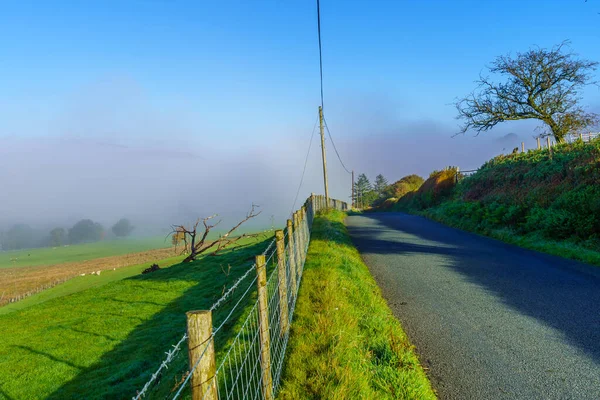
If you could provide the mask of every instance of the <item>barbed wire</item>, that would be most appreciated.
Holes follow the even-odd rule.
[[[275,244],[276,243],[276,239],[273,239],[266,249],[262,254],[262,255],[266,255],[271,249]]]
[[[255,276],[248,286],[246,290],[242,295],[238,301],[231,310],[230,312],[224,320],[217,328],[213,330],[213,335],[217,335],[216,334],[224,325],[229,319],[237,307],[241,302],[241,301],[246,295],[250,290],[252,288],[252,284],[256,281],[257,277]]]
[[[187,339],[187,334],[186,332],[177,344],[173,345],[174,349],[165,353],[167,357],[161,364],[157,370],[133,399],[134,400],[139,400],[144,396],[151,384],[155,381],[162,369],[167,369],[169,364],[180,349],[181,344]],[[256,264],[253,264],[214,304],[209,309],[211,312],[216,310],[239,286],[250,274],[256,268]],[[252,283],[256,280],[256,277],[249,283],[247,288],[240,298],[229,313],[225,320],[221,323],[219,327],[213,330],[213,336],[220,330],[233,314],[235,310],[252,287]],[[262,254],[265,255],[272,249],[276,242],[275,238],[270,243],[266,249]],[[267,264],[273,256],[274,251],[273,251],[268,259]],[[287,231],[284,237],[287,237]]]
[[[204,355],[210,346],[208,343],[209,341],[214,340],[214,334],[213,334],[204,342],[207,343],[203,351],[199,357],[191,370],[190,370],[185,379],[180,386],[173,398],[173,400],[177,399],[185,387],[190,378],[202,359]]]
[[[225,292],[208,310],[213,311],[217,309],[229,296],[240,284],[254,269],[255,271],[256,264],[254,264]]]
[[[163,368],[164,369],[168,369],[168,365],[174,358],[176,354],[180,351],[180,346],[188,337],[186,332],[180,340],[179,340],[177,344],[173,345],[173,349],[166,352],[167,356],[156,371],[137,394],[136,396],[131,399],[138,400],[144,397],[151,384],[156,380]]]

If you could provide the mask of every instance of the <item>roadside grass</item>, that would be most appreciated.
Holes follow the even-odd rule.
[[[167,268],[180,263],[185,256],[178,256],[119,268],[115,270],[107,270],[102,272],[99,276],[95,275],[77,276],[63,283],[23,299],[17,302],[8,304],[0,307],[0,315],[9,313],[20,310],[60,297],[79,292],[88,289],[102,286],[109,283],[138,275],[145,269],[156,263],[162,268]]]
[[[167,350],[180,339],[185,331],[185,312],[198,309],[208,309],[227,287],[252,266],[255,254],[261,254],[271,237],[263,236],[259,242],[246,240],[243,247],[229,250],[217,257],[205,257],[193,263],[177,265],[145,275],[138,275],[68,295],[0,316],[0,398],[15,399],[72,399],[111,399],[132,398],[161,363]],[[187,369],[187,353],[185,347],[151,389],[151,398],[165,398],[182,380]],[[224,336],[215,344],[220,353],[235,330],[239,316],[246,312],[244,306],[235,311],[231,321],[226,323],[222,330]],[[234,296],[214,313],[214,325],[220,324],[236,301]],[[256,297],[253,293],[247,300],[249,304]]]
[[[600,252],[591,249],[574,240],[568,240],[559,241],[549,239],[538,232],[532,232],[524,234],[517,232],[509,227],[497,228],[482,227],[476,224],[467,223],[450,215],[446,214],[435,208],[419,212],[411,210],[406,211],[410,213],[423,216],[449,226],[490,237],[511,244],[532,250],[560,257],[579,261],[596,266],[600,266]]]
[[[343,222],[346,214],[338,211],[332,211],[327,215],[320,214],[314,219],[311,241],[295,313],[279,396],[282,399],[435,399],[435,394],[411,344],[383,298],[376,283],[351,242]]]
[[[129,238],[66,246],[38,248],[0,252],[0,268],[7,268],[35,266],[59,264],[68,262],[81,261],[110,256],[144,251],[154,249],[170,247],[171,245],[169,240],[165,241],[165,236],[156,236],[158,237],[136,238]]]
[[[453,227],[480,234],[533,250],[600,266],[600,163],[600,138],[585,143],[580,140],[556,145],[549,154],[548,148],[497,156],[488,161],[473,174],[456,182],[456,170],[452,168],[434,172],[417,191],[407,193],[398,199],[391,209],[421,215]]]

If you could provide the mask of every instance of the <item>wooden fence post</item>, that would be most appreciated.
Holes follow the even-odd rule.
[[[212,315],[211,311],[191,311],[186,313],[187,321],[187,325],[189,365],[190,371],[198,362],[198,364],[192,375],[191,379],[192,399],[195,400],[207,399],[214,400],[218,400],[217,389],[217,382],[212,380],[215,378],[216,370],[214,343],[212,336],[213,327],[212,324]]]
[[[302,236],[302,245],[300,248],[300,259],[302,260],[302,264],[304,265],[304,261],[306,258],[306,247],[307,243],[305,242],[309,239],[306,236],[306,231],[305,227],[306,221],[306,210],[303,206],[300,209],[300,236]]]
[[[266,259],[265,255],[258,255],[256,259],[257,284],[258,294],[259,331],[260,340],[261,356],[262,389],[265,400],[273,400],[273,393],[271,367],[270,352],[269,318],[268,307],[267,279],[266,272]]]
[[[583,143],[583,134],[581,133],[579,133],[579,138]]]
[[[520,144],[522,145],[521,148],[521,152],[525,152],[525,143],[523,142]]]
[[[288,254],[290,274],[290,282],[291,292],[293,296],[295,296],[297,287],[296,282],[296,274],[295,251],[295,246],[293,225],[292,220],[288,219],[287,222],[288,249]]]
[[[302,244],[300,236],[298,216],[298,210],[293,215],[294,236],[295,248],[295,253],[296,275],[297,278],[300,270],[301,265],[300,254],[301,250],[300,249]]]
[[[540,150],[541,148],[540,138],[539,137],[535,138],[537,139],[537,149]]]
[[[280,335],[283,337],[287,331],[289,319],[288,314],[287,282],[286,264],[285,255],[285,249],[284,232],[280,230],[275,231],[276,241],[276,248],[278,264],[278,282],[279,286],[280,328]]]
[[[552,154],[551,141],[550,136],[547,136],[547,145],[549,153],[549,158],[552,159]]]
[[[300,264],[302,264],[302,249],[304,249],[304,231],[302,228],[302,209],[301,207],[298,211],[298,259],[300,260]]]

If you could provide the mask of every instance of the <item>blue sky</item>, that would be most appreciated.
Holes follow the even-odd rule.
[[[3,0],[0,11],[0,140],[48,137],[68,137],[120,145],[166,147],[214,156],[237,157],[266,148],[287,153],[273,159],[288,164],[297,183],[319,102],[318,57],[314,1],[181,1],[177,0],[25,1]],[[534,124],[514,124],[477,138],[451,139],[457,128],[452,100],[471,91],[478,74],[498,55],[525,50],[534,45],[548,47],[570,39],[573,50],[588,59],[600,60],[600,0],[529,1],[321,1],[326,116],[340,150],[350,168],[374,174],[382,171],[391,181],[411,172],[423,173],[450,164],[476,166],[501,150],[493,140],[513,131],[529,142]],[[406,146],[423,147],[433,139],[440,144],[441,154],[429,154],[424,162],[419,154],[404,154]],[[594,87],[584,91],[584,103],[600,110],[600,91]],[[318,158],[312,158],[308,174],[318,181]],[[346,179],[340,168],[330,161],[334,181]],[[344,184],[333,190],[345,193]],[[403,163],[394,163],[395,157],[404,159]],[[475,151],[479,158],[466,158]]]
[[[81,2],[77,1],[9,1],[3,2],[0,17],[0,72],[1,102],[10,110],[1,127],[17,134],[40,134],[46,124],[69,110],[77,94],[107,80],[126,81],[140,91],[151,106],[169,113],[181,107],[192,124],[223,126],[234,131],[273,125],[280,128],[289,124],[310,123],[318,97],[315,6],[313,1],[218,1],[141,0]],[[377,97],[382,97],[383,107],[393,107],[396,119],[424,117],[448,122],[454,115],[451,100],[473,89],[472,82],[485,65],[497,55],[527,49],[530,45],[548,46],[570,39],[573,49],[588,58],[600,60],[600,1],[377,1],[373,2],[323,0],[322,5],[326,105],[332,121],[352,104],[352,98],[367,98],[376,109]],[[591,91],[589,101],[598,101],[598,92]],[[18,129],[23,119],[28,121],[28,129]]]

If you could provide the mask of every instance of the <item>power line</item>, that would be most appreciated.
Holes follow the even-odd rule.
[[[303,170],[301,178],[294,201],[292,208],[290,212],[290,215],[292,215],[300,192],[305,174],[306,169],[309,156],[314,136],[319,119],[317,118],[314,125],[311,136],[308,149],[306,156]]]
[[[331,141],[336,154],[342,166],[345,170],[347,173],[351,174],[352,172],[347,169],[342,160],[336,147],[329,129],[328,126],[328,125],[326,120],[324,116],[325,127],[328,133],[329,137]]]
[[[320,86],[321,104],[322,109],[323,107],[323,76],[322,55],[321,33],[320,11],[320,2],[321,1],[317,0],[317,6],[318,28],[318,36],[319,50],[320,72]]]
[[[323,77],[322,54],[321,32],[320,9],[320,0],[316,0],[317,2],[318,31],[319,53],[320,75],[321,105],[321,109],[323,109]],[[326,121],[324,117],[323,117],[328,134],[333,146],[339,161],[347,173],[351,174],[351,172],[347,169],[342,160],[336,147],[329,129]]]

